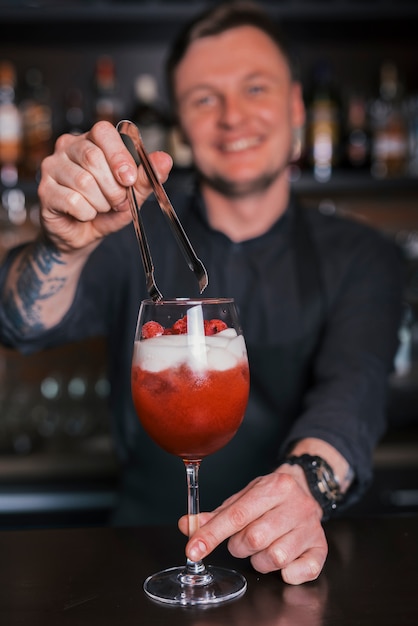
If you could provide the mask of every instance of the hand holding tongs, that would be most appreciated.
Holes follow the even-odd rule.
[[[137,165],[142,164],[150,182],[154,193],[160,207],[167,218],[189,267],[197,277],[201,294],[208,284],[208,277],[205,267],[196,254],[162,185],[158,179],[144,146],[137,126],[128,120],[122,120],[117,124],[117,128],[125,145],[134,159]],[[140,248],[142,260],[146,276],[148,293],[154,301],[160,301],[163,297],[156,284],[154,277],[154,268],[140,212],[132,186],[129,191],[129,198],[133,221]]]

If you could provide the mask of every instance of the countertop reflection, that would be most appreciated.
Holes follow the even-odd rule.
[[[0,532],[0,615],[3,623],[12,626],[25,624],[95,626],[144,624],[149,625],[240,626],[415,626],[418,622],[418,605],[416,597],[418,586],[418,517],[409,516],[368,519],[335,520],[327,524],[326,531],[329,542],[329,556],[323,572],[317,581],[294,587],[284,584],[279,574],[261,575],[253,570],[248,561],[232,559],[223,545],[208,559],[209,563],[235,567],[248,578],[248,590],[244,596],[233,602],[209,608],[174,608],[156,604],[147,598],[142,589],[142,582],[151,572],[183,562],[185,540],[176,528],[156,527],[122,529],[96,528],[25,530]]]

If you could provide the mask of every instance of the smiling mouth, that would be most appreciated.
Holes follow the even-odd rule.
[[[242,138],[232,142],[222,144],[221,150],[226,153],[235,153],[243,151],[257,146],[261,143],[261,139],[258,137],[251,138]]]

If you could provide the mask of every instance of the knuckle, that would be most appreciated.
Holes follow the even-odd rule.
[[[241,505],[232,505],[230,512],[230,519],[231,523],[235,530],[240,530],[246,525],[248,517],[248,513],[245,507]]]
[[[47,156],[42,160],[41,165],[41,172],[42,176],[50,170],[49,169],[50,165],[53,160],[53,154]],[[42,182],[42,177],[41,178],[40,183]]]
[[[255,570],[261,573],[266,573],[284,569],[288,564],[288,556],[286,552],[278,547],[271,547],[267,550],[256,553],[250,557],[250,561]]]
[[[204,530],[204,537],[203,541],[207,548],[208,552],[210,552],[216,548],[223,539],[223,537],[218,535],[210,529],[206,528]]]
[[[317,579],[320,574],[322,569],[322,565],[316,560],[314,559],[310,559],[307,564],[307,566],[308,576],[309,576],[308,580],[313,580]]]
[[[302,559],[293,563],[288,568],[283,568],[281,573],[283,581],[292,585],[298,585],[307,582],[316,580],[319,576],[323,566],[316,560],[311,558],[309,559]]]
[[[294,488],[295,484],[295,480],[291,475],[283,473],[279,473],[275,475],[277,483],[277,487],[283,495],[289,494]]]
[[[99,141],[101,137],[104,133],[108,133],[115,134],[115,128],[113,124],[104,120],[102,120],[95,123],[89,131],[89,135],[94,139],[99,139]]]
[[[100,148],[93,143],[89,143],[82,152],[81,163],[82,167],[91,168],[97,167],[98,163],[102,157],[102,152]]]
[[[286,551],[282,548],[278,546],[274,546],[269,552],[269,556],[271,561],[276,569],[281,569],[285,566],[288,561],[288,555]]]
[[[251,526],[253,527],[249,527],[245,535],[245,539],[248,546],[251,552],[257,552],[266,547],[266,536],[262,529],[256,526]]]
[[[47,190],[47,184],[48,178],[43,175],[43,170],[42,170],[42,174],[38,187],[38,196],[41,202],[41,209],[42,207],[45,201],[43,201],[46,196]],[[44,166],[42,163],[42,169]]]
[[[86,170],[83,169],[76,172],[74,179],[74,188],[82,192],[85,192],[91,187],[94,180],[93,176]]]
[[[58,136],[55,142],[55,149],[57,152],[64,151],[69,144],[70,142],[74,141],[74,136],[69,134],[63,134],[59,136]],[[47,157],[45,160],[49,159]]]
[[[68,208],[67,213],[73,216],[78,220],[82,222],[91,220],[95,217],[96,213],[91,207],[86,208],[85,202],[81,195],[77,192],[72,190],[67,193],[65,200],[65,203]]]

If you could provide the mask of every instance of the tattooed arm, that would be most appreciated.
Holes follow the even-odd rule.
[[[39,237],[36,241],[24,248],[14,261],[11,267],[5,283],[2,300],[4,311],[9,321],[19,335],[41,332],[50,328],[60,321],[72,303],[78,279],[86,257],[80,253],[70,260],[68,254],[63,253],[53,244],[46,241],[43,237]]]
[[[129,223],[131,219],[127,197],[127,186],[135,185],[138,201],[140,205],[150,193],[150,187],[142,166],[138,169],[115,128],[106,122],[97,123],[89,132],[79,136],[64,135],[57,140],[54,154],[46,158],[42,165],[42,174],[38,190],[41,207],[41,236],[18,255],[11,266],[1,297],[1,302],[9,322],[20,336],[40,332],[55,326],[70,308],[75,294],[79,277],[87,258],[105,236],[120,229]],[[167,176],[172,164],[171,159],[166,153],[156,153],[151,157],[163,181]]]

